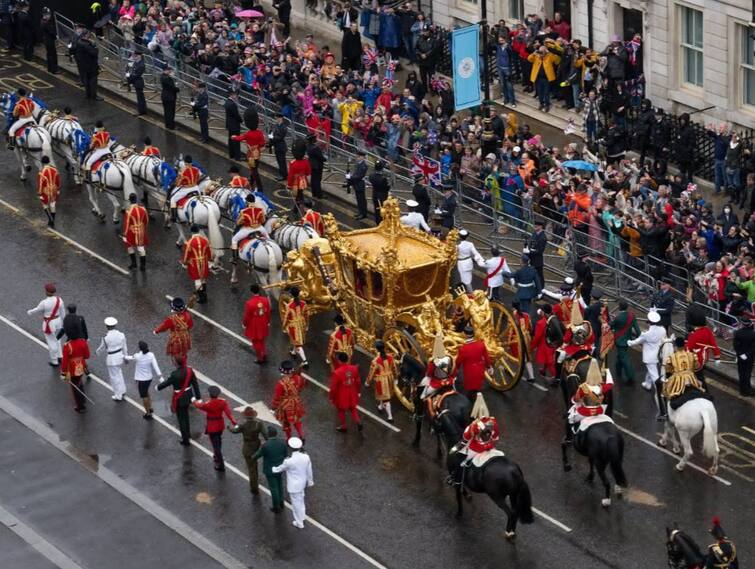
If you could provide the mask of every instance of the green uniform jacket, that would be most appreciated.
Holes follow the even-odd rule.
[[[185,368],[180,367],[174,370],[168,378],[157,386],[157,390],[162,390],[168,387],[173,387],[174,392],[178,392],[182,389],[186,379]],[[193,396],[197,399],[201,399],[201,395],[196,375],[192,369],[192,377],[188,387],[181,397],[177,400],[177,407],[189,407],[191,404],[191,397]]]
[[[245,457],[250,457],[258,451],[261,443],[260,439],[260,435],[265,436],[263,431],[264,427],[261,421],[253,418],[249,418],[243,423],[232,428],[231,431],[236,434],[242,434],[243,438],[242,455]]]
[[[636,338],[641,334],[636,317],[633,317],[632,323],[621,337],[615,336],[615,343],[617,347],[628,347],[628,340]],[[611,328],[614,334],[625,328],[628,316],[628,311],[620,311],[611,323]]]
[[[266,441],[258,451],[253,455],[255,459],[263,458],[263,473],[267,476],[273,476],[272,467],[281,465],[287,456],[287,445],[281,438],[273,438]]]

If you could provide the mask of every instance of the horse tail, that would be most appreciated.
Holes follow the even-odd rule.
[[[719,448],[717,442],[717,417],[715,413],[715,409],[712,404],[706,405],[701,412],[704,430],[703,435],[703,452],[707,458],[713,458],[719,454]]]
[[[124,199],[127,203],[131,194],[136,194],[136,191],[130,167],[124,163],[122,168],[119,164],[118,170],[120,171],[123,179],[123,189]]]
[[[525,524],[529,524],[534,522],[534,517],[532,507],[532,501],[530,489],[526,481],[523,478],[521,485],[517,493],[513,498],[514,506],[521,522]]]
[[[222,234],[220,230],[219,217],[216,213],[219,209],[213,200],[210,204],[205,204],[207,211],[207,225],[209,241],[214,254],[218,257],[222,256],[224,252],[223,249],[224,243]]]
[[[52,146],[52,137],[49,132],[48,132],[40,126],[40,136],[42,143],[42,156],[48,156],[50,160],[50,164],[55,168],[55,157],[53,153]]]
[[[622,462],[623,460],[624,442],[619,433],[616,430],[613,435],[608,439],[607,444],[608,455],[610,467],[614,478],[617,485],[623,487],[627,487],[627,481]]]

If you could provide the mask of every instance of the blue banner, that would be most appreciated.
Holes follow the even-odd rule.
[[[452,57],[455,107],[456,111],[480,105],[482,102],[479,63],[480,58],[479,51],[480,25],[472,25],[467,27],[452,30],[452,43],[451,47]]]

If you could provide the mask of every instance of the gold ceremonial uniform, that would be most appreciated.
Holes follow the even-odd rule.
[[[384,358],[379,355],[372,360],[369,372],[364,385],[367,386],[374,382],[374,392],[376,400],[381,401],[389,401],[393,393],[393,389],[398,373],[396,362],[392,356],[388,355]]]
[[[691,352],[684,350],[680,350],[667,357],[663,363],[666,368],[666,372],[669,377],[664,385],[663,394],[668,400],[680,396],[689,386],[704,392],[704,389],[695,376],[695,371],[698,365],[698,360],[696,355]]]

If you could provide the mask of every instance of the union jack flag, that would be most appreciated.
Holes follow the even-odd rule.
[[[437,188],[441,186],[441,170],[439,162],[430,158],[426,157],[421,153],[419,144],[414,144],[412,160],[413,161],[412,174],[423,174],[423,183],[429,184],[433,187]]]
[[[378,53],[377,49],[373,48],[369,48],[363,53],[362,57],[362,61],[365,67],[365,68],[369,69],[372,65],[377,65],[378,61]]]

